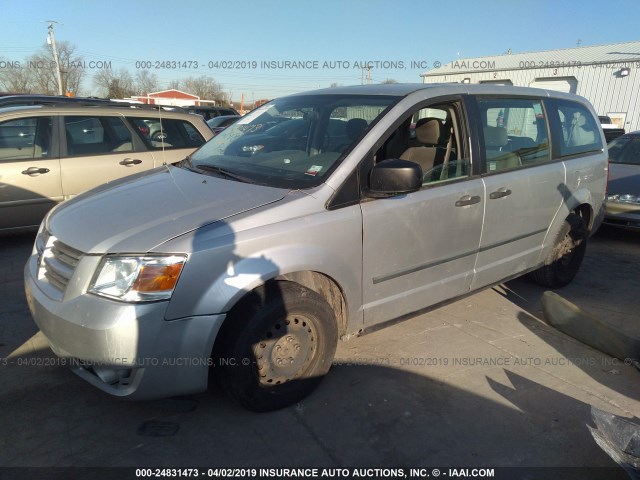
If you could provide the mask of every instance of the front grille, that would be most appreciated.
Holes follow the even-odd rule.
[[[83,254],[79,251],[66,245],[58,240],[54,240],[49,249],[45,250],[42,259],[42,266],[44,269],[44,275],[48,280],[51,285],[63,293],[74,272]]]

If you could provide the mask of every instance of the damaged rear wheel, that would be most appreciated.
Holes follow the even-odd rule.
[[[544,265],[530,274],[536,283],[553,289],[563,287],[570,283],[577,274],[585,254],[588,236],[588,230],[585,222],[581,216],[572,213],[565,221],[556,238],[554,246],[545,260]]]

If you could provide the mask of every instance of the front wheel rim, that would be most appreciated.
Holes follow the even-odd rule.
[[[259,381],[262,386],[270,387],[282,384],[303,377],[315,357],[318,347],[317,342],[318,338],[315,326],[309,318],[303,315],[287,315],[286,319],[275,322],[271,326],[254,346],[253,350],[256,360]]]

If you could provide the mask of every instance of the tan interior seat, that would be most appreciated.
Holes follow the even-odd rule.
[[[416,138],[421,145],[407,148],[400,157],[401,159],[411,161],[420,165],[422,169],[423,175],[435,166],[443,163],[446,152],[445,148],[438,146],[440,138],[442,137],[442,124],[440,120],[436,118],[424,118],[417,121],[415,129]]]
[[[133,146],[132,142],[125,142],[111,149],[112,152],[124,152],[131,151],[133,150]]]
[[[484,126],[484,134],[487,168],[488,172],[511,169],[521,166],[521,162],[519,156],[508,149],[509,140],[506,128],[500,127]]]

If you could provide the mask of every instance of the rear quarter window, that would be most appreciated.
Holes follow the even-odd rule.
[[[579,103],[563,100],[555,100],[553,110],[555,109],[556,119],[560,132],[556,132],[555,140],[558,146],[558,153],[562,156],[568,156],[578,154],[598,151],[603,148],[602,138],[600,133],[601,129],[599,122],[592,114],[587,107]]]

